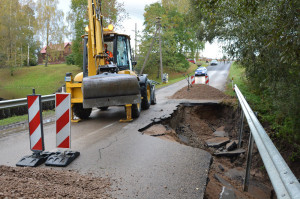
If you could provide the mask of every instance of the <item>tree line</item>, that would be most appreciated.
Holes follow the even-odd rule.
[[[300,143],[300,107],[299,103],[300,99],[300,24],[299,15],[300,1],[296,0],[278,0],[252,1],[238,0],[234,1],[220,0],[211,0],[207,1],[197,0],[191,0],[193,11],[194,21],[201,27],[198,31],[198,39],[208,41],[218,39],[226,43],[225,50],[230,56],[235,58],[246,70],[246,77],[253,92],[260,96],[261,103],[263,107],[261,110],[261,116],[266,116],[266,120],[271,122],[272,129],[275,136],[288,142],[292,147]],[[300,156],[300,146],[297,152]]]
[[[49,46],[50,43],[62,43],[66,34],[65,26],[63,21],[64,19],[64,13],[57,8],[58,0],[41,0],[37,1],[29,0],[1,0],[0,9],[1,14],[0,19],[0,68],[8,67],[12,76],[13,76],[14,72],[18,67],[36,65],[37,63],[37,55],[43,45]],[[48,60],[48,54],[51,52],[46,52],[46,61],[45,66],[47,66]]]

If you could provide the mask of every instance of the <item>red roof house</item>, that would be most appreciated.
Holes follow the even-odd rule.
[[[46,55],[47,49],[48,51],[48,63],[52,64],[56,64],[65,62],[66,60],[65,61],[66,56],[67,56],[72,53],[71,48],[71,42],[66,42],[63,44],[50,44],[48,47],[46,46],[42,48],[38,57],[38,63],[41,64],[45,62]]]

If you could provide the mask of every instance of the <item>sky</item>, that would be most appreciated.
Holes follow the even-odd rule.
[[[144,29],[143,25],[144,21],[144,19],[143,15],[145,6],[156,2],[162,2],[159,0],[116,0],[120,3],[124,3],[124,7],[126,11],[129,15],[129,18],[124,21],[123,20],[122,26],[123,24],[123,29],[118,28],[117,31],[120,32],[130,35],[130,36],[132,40],[131,43],[133,47],[134,45],[135,33],[135,22],[137,25],[137,29],[140,33]],[[205,45],[205,49],[201,52],[201,56],[204,56],[210,58],[222,58],[223,56],[221,47],[219,43],[215,41],[211,44],[207,43]],[[59,0],[59,3],[58,8],[63,10],[66,16],[70,9],[70,4],[71,0]]]

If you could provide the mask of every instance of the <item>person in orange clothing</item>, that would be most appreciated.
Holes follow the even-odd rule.
[[[107,49],[108,45],[106,44],[104,44],[105,51],[104,51],[108,56],[106,62],[106,64],[109,64],[109,59],[112,58],[113,58],[113,54],[109,51]]]

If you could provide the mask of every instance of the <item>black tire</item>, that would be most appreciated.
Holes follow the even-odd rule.
[[[98,107],[98,109],[102,110],[100,111],[104,111],[108,110],[108,106],[106,107]]]
[[[92,108],[83,109],[85,108],[83,108],[83,104],[81,103],[76,103],[75,105],[74,103],[73,110],[74,114],[81,119],[88,119],[92,111]]]
[[[156,98],[155,89],[155,85],[153,85],[151,91],[151,105],[155,105],[156,103]]]
[[[151,101],[151,86],[149,82],[147,80],[144,86],[143,84],[141,87],[141,95],[143,98],[141,103],[141,107],[144,111],[145,110],[149,109]]]
[[[141,105],[139,104],[132,104],[132,109],[131,107],[132,114],[132,118],[138,118],[140,115],[141,109]]]

